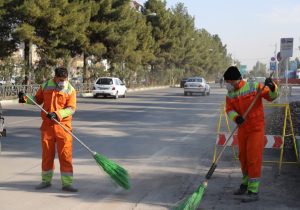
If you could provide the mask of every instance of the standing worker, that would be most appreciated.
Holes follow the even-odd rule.
[[[263,98],[269,101],[272,101],[278,97],[278,88],[271,78],[267,78],[265,81],[265,88],[260,84],[256,82],[247,82],[242,79],[240,72],[237,67],[231,65],[224,74],[225,85],[228,91],[226,98],[226,111],[230,119],[234,121],[239,126],[238,131],[238,137],[239,159],[243,175],[242,182],[239,189],[234,192],[234,195],[244,195],[242,202],[258,201],[259,197],[258,195],[260,182],[264,144],[264,113],[262,99]],[[259,92],[261,90],[261,94],[252,108],[244,120],[243,116],[253,100]]]
[[[54,171],[55,146],[56,144],[60,166],[62,190],[72,192],[77,192],[78,190],[72,186],[73,178],[72,153],[72,136],[69,134],[58,124],[53,120],[55,119],[71,131],[72,127],[71,123],[72,117],[76,109],[76,92],[75,90],[68,81],[68,73],[67,68],[59,67],[55,69],[55,74],[54,78],[49,80],[42,84],[35,95],[32,99],[39,104],[43,104],[43,108],[48,112],[47,116],[42,110],[41,115],[43,121],[41,127],[42,161],[42,182],[35,187],[38,190],[50,187]],[[23,92],[19,92],[19,103],[34,104]]]
[[[221,76],[219,83],[220,81],[220,88],[223,88],[224,80],[223,76],[222,78]]]

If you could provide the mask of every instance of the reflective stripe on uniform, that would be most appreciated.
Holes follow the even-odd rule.
[[[248,184],[248,191],[250,191],[254,193],[258,193],[260,183],[259,178],[252,178],[250,179],[249,177]]]
[[[238,117],[238,113],[234,111],[230,111],[228,114],[229,117],[233,122],[235,118],[237,115]]]
[[[33,96],[27,96],[26,103],[27,104],[35,105],[34,102],[31,102],[33,101],[31,100],[36,101],[35,97]],[[28,99],[29,98],[31,99]]]
[[[62,89],[59,88],[56,83],[52,80],[49,80],[42,85],[42,89],[43,91],[47,91],[56,90],[60,92],[65,93],[68,95],[71,95],[72,91],[76,90],[71,86],[71,85],[68,81],[68,85]],[[65,118],[74,114],[76,112],[70,107],[66,107],[66,108],[58,110],[58,111],[62,118]]]
[[[228,97],[231,99],[246,95],[254,92],[257,92],[258,88],[258,83],[256,82],[248,82],[250,83],[246,83],[242,88],[237,91],[233,91],[228,93]]]
[[[73,173],[69,173],[63,172],[61,174],[61,178],[62,186],[68,186],[72,185],[73,181]]]
[[[52,90],[56,90],[60,92],[66,93],[66,94],[70,95],[74,89],[68,81],[67,87],[66,85],[62,90],[59,86],[58,88],[58,85],[52,80],[48,80],[48,81],[42,84],[42,90],[45,91]]]
[[[51,183],[53,175],[53,170],[48,170],[50,171],[42,171],[42,182],[49,183]]]
[[[67,108],[59,110],[59,112],[62,117],[63,118],[73,115],[75,112],[71,107],[67,107]]]

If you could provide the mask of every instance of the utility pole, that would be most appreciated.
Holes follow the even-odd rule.
[[[276,60],[278,59],[276,59],[277,55],[277,43],[275,43],[275,47],[274,56],[276,64],[275,63],[276,76],[277,80],[277,84],[278,84],[279,78],[279,62],[278,64]]]

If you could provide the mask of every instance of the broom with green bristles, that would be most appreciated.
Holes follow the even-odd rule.
[[[237,125],[231,133],[230,135],[225,142],[222,149],[217,157],[211,166],[205,177],[205,179],[200,185],[195,192],[185,199],[176,207],[172,210],[196,210],[200,204],[202,198],[206,187],[207,187],[208,183],[208,181],[211,177],[215,170],[217,166],[217,163],[222,155],[227,145],[227,144],[232,137],[234,133],[235,133],[239,126]],[[252,108],[260,96],[262,92],[266,85],[265,84],[262,88],[258,90],[257,94],[245,112],[242,117],[245,119]],[[274,73],[275,72],[272,72],[269,78],[271,78]]]
[[[104,156],[92,150],[70,131],[62,124],[58,121],[55,119],[53,119],[58,125],[62,127],[65,131],[71,135],[83,146],[90,152],[91,152],[93,157],[99,166],[101,166],[103,169],[117,184],[125,189],[130,189],[129,176],[126,170],[113,161],[108,159]],[[26,95],[27,98],[29,99],[37,106],[46,114],[48,114],[49,113],[38,104],[30,97]]]

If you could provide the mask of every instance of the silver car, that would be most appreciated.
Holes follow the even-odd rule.
[[[203,77],[190,77],[186,82],[184,86],[184,96],[191,95],[194,93],[199,93],[203,95],[209,95],[210,93],[210,86],[208,85]]]

